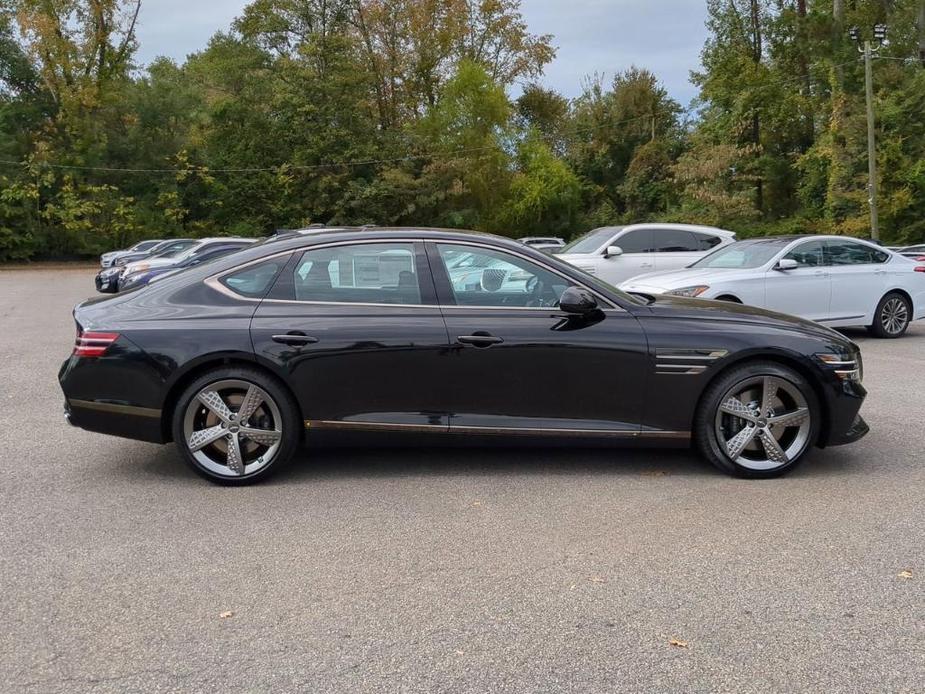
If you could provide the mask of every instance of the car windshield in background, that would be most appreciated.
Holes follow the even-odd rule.
[[[763,239],[739,241],[724,247],[718,250],[689,266],[690,267],[722,269],[720,268],[741,269],[756,268],[765,264],[794,240],[790,239]]]
[[[593,230],[566,245],[557,252],[565,254],[572,253],[593,253],[603,246],[606,242],[622,230],[622,227],[606,227]]]

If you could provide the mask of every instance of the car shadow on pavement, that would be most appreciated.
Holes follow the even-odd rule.
[[[460,448],[452,447],[333,447],[303,446],[290,464],[277,472],[265,484],[288,484],[327,479],[361,479],[442,476],[450,477],[581,476],[704,478],[724,479],[725,475],[689,450],[603,448],[479,447]],[[172,445],[165,445],[146,454],[131,456],[109,471],[139,481],[146,479],[201,481],[185,463]],[[864,457],[850,455],[846,449],[813,450],[791,477],[841,476],[860,473]]]

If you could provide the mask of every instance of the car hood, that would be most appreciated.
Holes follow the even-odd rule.
[[[813,335],[845,345],[855,345],[852,341],[837,331],[816,322],[793,315],[781,313],[757,307],[729,302],[658,294],[653,296],[648,306],[653,315],[670,315],[674,317],[687,317],[699,320],[711,320],[761,324],[766,325],[771,324]]]
[[[591,261],[601,257],[600,253],[554,253],[555,257],[570,263],[578,261]]]
[[[176,263],[176,259],[172,258],[151,258],[151,259],[130,263],[125,266],[125,273],[128,274],[139,271],[141,265],[146,265],[146,269],[151,269],[167,267],[174,265]]]
[[[751,269],[746,272],[735,268],[726,269],[708,268],[685,268],[674,270],[654,272],[636,276],[622,283],[619,287],[625,291],[662,292],[702,284],[740,279],[747,274],[753,278],[757,272],[762,272],[761,268]]]

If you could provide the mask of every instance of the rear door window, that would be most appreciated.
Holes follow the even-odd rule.
[[[306,251],[295,267],[293,279],[295,298],[300,301],[355,303],[420,305],[422,301],[414,243],[377,243],[336,246]]]
[[[700,252],[700,245],[691,232],[685,230],[671,229],[655,229],[653,234],[655,251],[659,253],[680,252]]]

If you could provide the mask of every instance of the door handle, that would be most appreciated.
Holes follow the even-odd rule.
[[[495,344],[503,343],[503,339],[486,333],[483,334],[478,333],[470,335],[458,336],[457,341],[462,344],[466,345],[470,345],[481,348],[485,347],[489,347]]]
[[[816,276],[825,277],[829,276],[829,273],[825,271],[821,270],[818,270],[814,272],[815,277]]]
[[[653,264],[651,263],[644,263],[640,264],[641,269],[642,268],[649,268],[653,267]]]
[[[318,338],[306,335],[305,333],[298,331],[293,331],[288,333],[273,335],[271,339],[275,342],[288,345],[303,345],[318,343]]]

